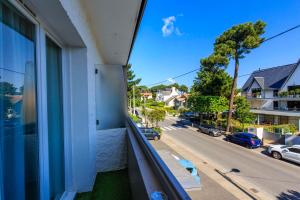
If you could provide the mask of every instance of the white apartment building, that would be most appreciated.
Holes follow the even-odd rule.
[[[251,107],[251,112],[257,114],[257,123],[262,124],[295,124],[300,133],[300,59],[297,63],[280,66],[254,71],[244,85],[242,89],[243,95],[247,97]]]

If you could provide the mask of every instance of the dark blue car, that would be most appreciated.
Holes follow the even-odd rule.
[[[229,141],[243,146],[244,146],[248,148],[255,148],[260,147],[262,143],[260,139],[255,135],[250,133],[244,132],[238,132],[240,133],[235,133],[231,135],[229,135],[225,138]]]
[[[154,140],[156,141],[160,139],[160,134],[151,128],[140,128],[141,131],[145,136],[148,140]]]

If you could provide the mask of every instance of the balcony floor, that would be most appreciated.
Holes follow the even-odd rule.
[[[74,199],[79,200],[93,200],[97,199],[114,200],[130,200],[131,198],[131,193],[127,169],[123,170],[115,171],[110,172],[100,173],[97,174],[96,181],[92,192],[81,193],[77,194],[76,198]]]

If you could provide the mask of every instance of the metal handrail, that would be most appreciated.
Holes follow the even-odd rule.
[[[146,156],[149,161],[150,164],[158,178],[162,186],[165,191],[164,191],[168,197],[168,199],[189,200],[191,199],[187,193],[164,162],[160,157],[156,151],[141,132],[134,122],[132,120],[129,116],[128,118],[128,122],[142,150]]]

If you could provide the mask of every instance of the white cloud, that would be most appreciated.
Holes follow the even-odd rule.
[[[167,80],[172,83],[175,83],[177,81],[173,80],[175,79],[169,78]]]
[[[162,33],[164,37],[166,37],[172,35],[174,33],[178,36],[184,35],[183,34],[180,30],[175,24],[176,20],[176,17],[174,16],[170,16],[166,18],[164,18],[162,19],[164,24],[163,25],[161,31],[162,29]],[[184,14],[180,14],[176,16],[181,17],[184,16],[182,15]]]
[[[175,30],[175,34],[179,36],[182,36],[184,34],[179,30],[180,29],[176,27]]]
[[[164,25],[162,27],[162,32],[164,37],[166,37],[172,34],[174,31],[175,30],[174,23],[176,21],[176,17],[174,16],[169,16],[171,17],[163,18]]]

